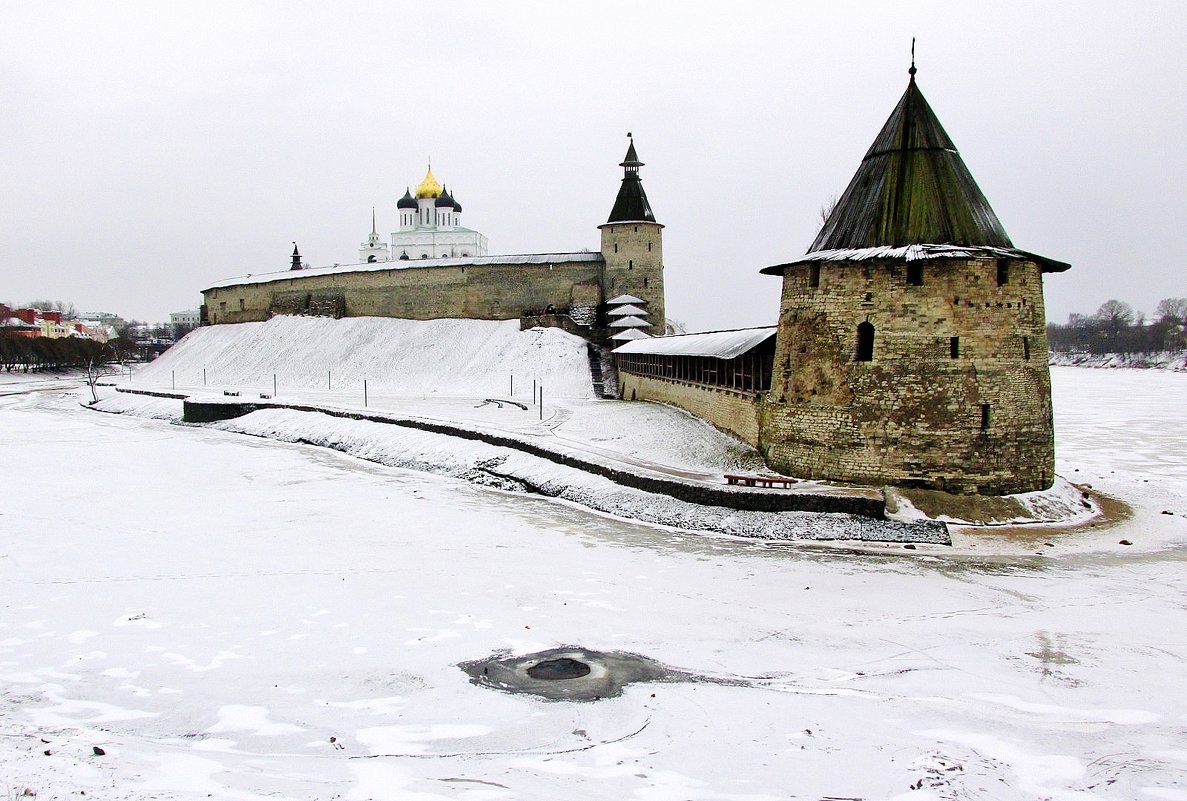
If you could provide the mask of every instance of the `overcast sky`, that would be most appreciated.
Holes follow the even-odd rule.
[[[200,303],[200,290],[220,278],[287,268],[293,239],[311,265],[355,262],[374,207],[384,239],[396,224],[395,200],[423,177],[426,161],[464,207],[463,223],[487,235],[492,255],[594,249],[619,184],[627,130],[635,133],[645,188],[664,233],[668,314],[695,331],[774,323],[780,281],[757,270],[802,254],[820,226],[819,207],[841,193],[906,86],[911,36],[916,36],[920,86],[1016,245],[1073,264],[1071,272],[1046,277],[1048,318],[1058,322],[1116,296],[1149,313],[1163,296],[1185,296],[1187,3],[739,2],[168,3],[50,2],[0,4],[0,201],[0,302],[50,298],[153,322]]]

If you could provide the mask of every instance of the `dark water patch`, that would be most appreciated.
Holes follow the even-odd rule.
[[[515,657],[504,651],[483,659],[462,663],[458,666],[470,676],[471,682],[477,685],[507,692],[535,695],[549,700],[592,701],[619,696],[625,687],[636,682],[706,681],[711,679],[668,667],[644,656],[622,651],[604,652],[567,646]]]

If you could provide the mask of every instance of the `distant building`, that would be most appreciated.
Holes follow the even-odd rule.
[[[399,229],[391,234],[390,246],[378,235],[374,208],[372,215],[372,228],[368,237],[360,246],[358,256],[360,263],[369,263],[444,258],[465,258],[486,256],[488,249],[486,237],[477,231],[461,226],[462,205],[433,177],[431,166],[413,194],[409,188],[396,204],[399,223]]]
[[[200,321],[200,311],[197,309],[193,309],[170,313],[170,324],[173,326],[186,326],[195,327],[199,325]]]

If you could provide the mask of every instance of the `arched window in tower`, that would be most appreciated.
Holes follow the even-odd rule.
[[[632,260],[628,260],[628,270],[633,270],[633,258]]]
[[[999,258],[996,260],[997,276],[997,285],[1000,287],[1009,283],[1009,260],[1006,258]]]
[[[918,262],[912,262],[907,264],[907,285],[920,286],[924,284],[923,273],[923,265]]]
[[[857,340],[855,358],[856,361],[873,361],[875,328],[868,320],[861,323],[857,326]]]

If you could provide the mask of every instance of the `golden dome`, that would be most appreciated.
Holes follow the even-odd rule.
[[[443,188],[437,181],[432,174],[430,165],[425,177],[418,186],[415,194],[416,198],[437,198],[442,194]]]

